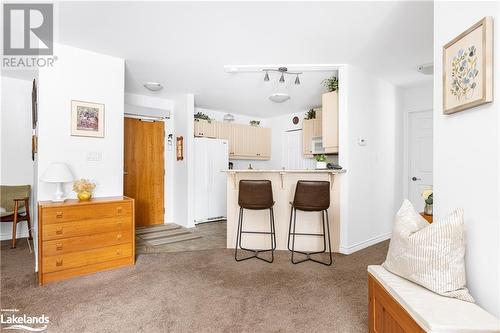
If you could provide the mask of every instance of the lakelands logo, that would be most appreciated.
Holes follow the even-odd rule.
[[[2,326],[2,330],[21,330],[35,332],[41,332],[46,330],[48,326],[49,322],[49,317],[44,314],[37,316],[31,316],[24,314],[16,314],[20,311],[16,309],[11,310],[7,309],[2,309],[2,312],[14,312],[10,314],[1,313],[0,318],[0,323]]]
[[[42,67],[48,66],[52,67],[55,57],[49,57],[53,55],[54,42],[54,15],[53,4],[49,3],[3,3],[3,55],[2,64],[3,68]]]

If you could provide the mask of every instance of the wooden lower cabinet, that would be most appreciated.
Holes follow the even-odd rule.
[[[414,320],[408,313],[385,289],[371,274],[368,274],[369,296],[369,305],[368,309],[369,313],[369,333],[423,333],[425,332]]]
[[[126,197],[114,197],[112,198],[98,198],[85,202],[80,202],[76,200],[68,200],[63,203],[39,202],[38,210],[39,214],[38,231],[38,270],[39,284],[42,285],[48,282],[60,280],[91,273],[135,264],[135,239],[134,200]]]

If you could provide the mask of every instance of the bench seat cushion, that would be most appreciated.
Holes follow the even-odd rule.
[[[481,308],[476,304],[452,298],[441,296],[416,284],[391,273],[381,266],[369,266],[368,271],[386,290],[410,315],[420,327],[427,332],[446,333],[483,333],[500,332],[500,321],[495,317]]]

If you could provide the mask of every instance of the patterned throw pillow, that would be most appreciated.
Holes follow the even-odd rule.
[[[409,201],[405,200],[395,218],[391,240],[386,260],[383,264],[384,268],[395,274],[420,285],[440,295],[459,299],[470,302],[475,302],[466,287],[465,252],[465,229],[463,219],[463,211],[458,209],[436,223],[430,224],[419,214],[415,210]]]

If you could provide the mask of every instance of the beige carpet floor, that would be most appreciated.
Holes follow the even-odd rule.
[[[105,272],[38,287],[33,269],[33,255],[29,254],[25,240],[19,240],[19,248],[11,250],[7,242],[1,243],[1,308],[19,308],[19,314],[36,315],[46,314],[50,320],[47,332],[267,332],[367,332],[367,279],[366,266],[370,264],[380,264],[385,258],[388,242],[384,242],[348,256],[335,255],[335,265],[328,267],[309,262],[298,265],[290,264],[288,252],[277,252],[274,264],[268,264],[258,260],[251,260],[239,263],[234,261],[232,251],[223,249],[201,251],[139,255],[135,267]]]

